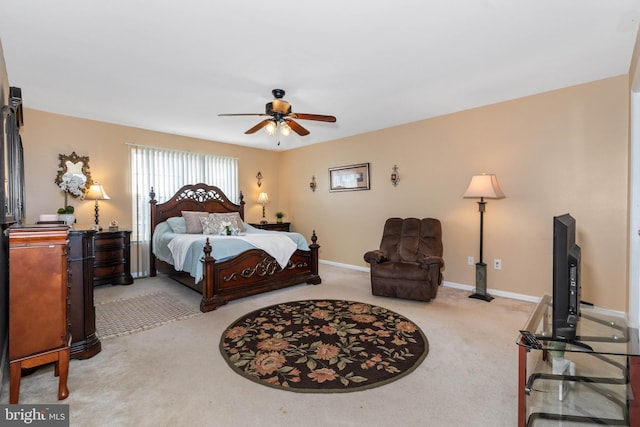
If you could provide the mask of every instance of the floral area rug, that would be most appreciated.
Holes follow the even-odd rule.
[[[263,308],[241,317],[224,331],[220,343],[220,349],[225,360],[238,374],[261,384],[280,389],[299,392],[352,392],[380,386],[403,377],[414,370],[427,356],[429,347],[427,338],[417,325],[403,316],[388,309],[364,303],[339,300],[309,300],[284,303]]]

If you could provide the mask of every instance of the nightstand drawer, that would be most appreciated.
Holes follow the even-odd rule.
[[[284,231],[289,232],[290,230],[290,223],[288,222],[284,222],[282,223],[250,223],[250,225],[256,228],[265,230],[276,231]]]
[[[124,273],[124,265],[120,263],[120,264],[98,267],[94,267],[94,277],[99,277],[120,274]]]
[[[116,247],[123,247],[124,245],[123,238],[120,236],[109,237],[105,237],[99,236],[96,240],[96,250],[99,250],[107,248]]]
[[[124,251],[123,247],[118,249],[106,250],[96,251],[94,255],[95,255],[95,263],[114,260],[120,260],[124,258]]]

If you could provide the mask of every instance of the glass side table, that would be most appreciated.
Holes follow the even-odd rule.
[[[640,356],[637,329],[629,328],[624,318],[606,314],[597,309],[582,306],[575,343],[568,343],[552,339],[552,298],[545,294],[522,329],[533,333],[540,344],[539,349],[531,345],[520,334],[517,339],[519,350],[518,411],[518,425],[522,427],[531,425],[542,426],[572,425],[589,424],[628,426],[640,420],[630,420],[629,402],[634,403],[630,390],[630,364],[634,356]],[[640,383],[640,378],[632,379]]]

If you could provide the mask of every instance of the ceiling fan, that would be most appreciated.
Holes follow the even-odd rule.
[[[283,136],[289,135],[292,130],[302,137],[311,133],[305,128],[292,119],[331,122],[336,122],[335,116],[326,115],[299,113],[292,112],[291,104],[283,99],[285,91],[281,89],[273,89],[272,93],[275,99],[265,105],[265,113],[259,113],[219,114],[219,116],[264,116],[271,117],[262,121],[245,132],[245,134],[252,134],[263,128],[271,135],[274,135],[278,129]]]

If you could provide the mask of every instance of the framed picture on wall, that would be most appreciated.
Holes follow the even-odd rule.
[[[329,174],[330,192],[366,190],[370,190],[369,169],[369,163],[362,163],[353,165],[329,168]]]

